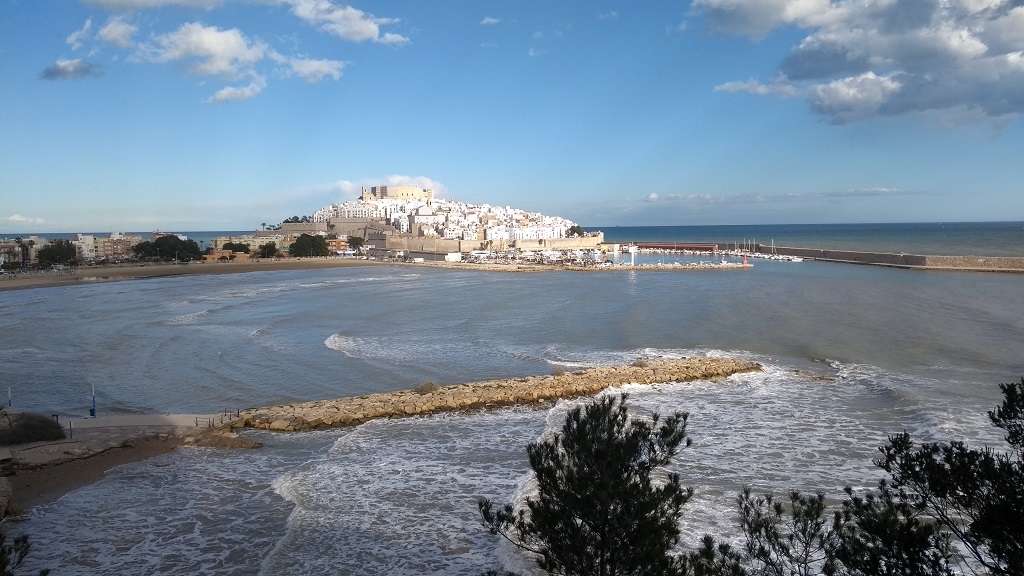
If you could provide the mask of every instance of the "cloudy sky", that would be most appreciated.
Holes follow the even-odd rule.
[[[0,0],[0,234],[45,232],[251,229],[357,196],[361,185],[419,183],[453,200],[511,206],[570,218],[586,226],[1024,220],[1024,0],[715,0],[620,2],[605,0],[404,0],[346,3],[336,0]]]

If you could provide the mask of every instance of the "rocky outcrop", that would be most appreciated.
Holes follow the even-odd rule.
[[[685,358],[678,360],[638,362],[630,366],[595,368],[569,373],[513,379],[506,379],[447,386],[425,393],[413,390],[245,410],[230,424],[230,428],[253,428],[277,431],[304,431],[356,425],[376,418],[399,417],[489,407],[548,402],[558,399],[592,395],[606,388],[631,383],[645,384],[713,379],[720,379],[737,373],[760,370],[760,364],[743,360],[723,358]]]

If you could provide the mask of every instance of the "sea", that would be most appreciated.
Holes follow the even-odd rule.
[[[746,486],[758,493],[822,492],[836,505],[844,486],[870,490],[884,475],[872,462],[890,434],[907,431],[918,441],[958,440],[1003,451],[1007,445],[985,414],[1002,400],[998,385],[1024,377],[1024,274],[902,270],[835,263],[760,261],[745,269],[508,273],[386,266],[169,277],[0,292],[0,396],[6,387],[13,408],[59,414],[62,422],[87,416],[95,389],[97,414],[198,413],[408,389],[429,380],[449,384],[631,363],[638,358],[733,357],[760,361],[765,370],[714,381],[624,386],[604,393],[627,393],[633,414],[688,412],[691,444],[670,465],[696,493],[684,509],[682,549],[693,547],[705,533],[736,542],[736,494]],[[9,535],[28,534],[33,547],[23,570],[52,569],[55,574],[210,574],[476,575],[491,569],[536,575],[533,561],[485,530],[478,521],[477,499],[516,503],[534,492],[525,446],[554,434],[579,398],[543,408],[520,407],[375,421],[351,428],[298,434],[244,433],[265,445],[259,450],[180,449],[174,453],[113,468],[104,479],[2,525]],[[606,228],[608,241],[755,242],[933,254],[1024,255],[1024,223],[908,225],[905,239],[889,225]]]

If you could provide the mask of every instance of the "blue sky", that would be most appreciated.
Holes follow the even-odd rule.
[[[1024,8],[1018,0],[715,0],[626,2],[567,0],[415,0],[343,3],[338,0],[0,0],[0,233],[250,229],[358,196],[361,185],[419,183],[452,200],[510,206],[567,217],[587,226],[1024,220]]]

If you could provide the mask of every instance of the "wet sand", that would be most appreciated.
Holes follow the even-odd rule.
[[[170,459],[160,459],[183,445],[217,448],[259,447],[257,443],[209,426],[210,420],[216,425],[226,422],[220,415],[169,414],[151,414],[72,419],[73,429],[70,437],[62,440],[1,447],[3,460],[0,464],[0,475],[6,476],[13,489],[11,500],[15,511],[26,511],[35,506],[53,502],[69,492],[101,480],[109,470],[119,465],[152,460],[152,466],[170,465]]]
[[[13,489],[12,501],[16,509],[27,511],[34,507],[55,501],[68,493],[101,480],[109,470],[117,466],[157,458],[152,462],[153,466],[168,465],[157,457],[170,453],[183,443],[180,437],[170,436],[165,438],[151,437],[132,440],[120,446],[109,448],[92,456],[42,464],[16,470],[14,474],[8,477]]]

